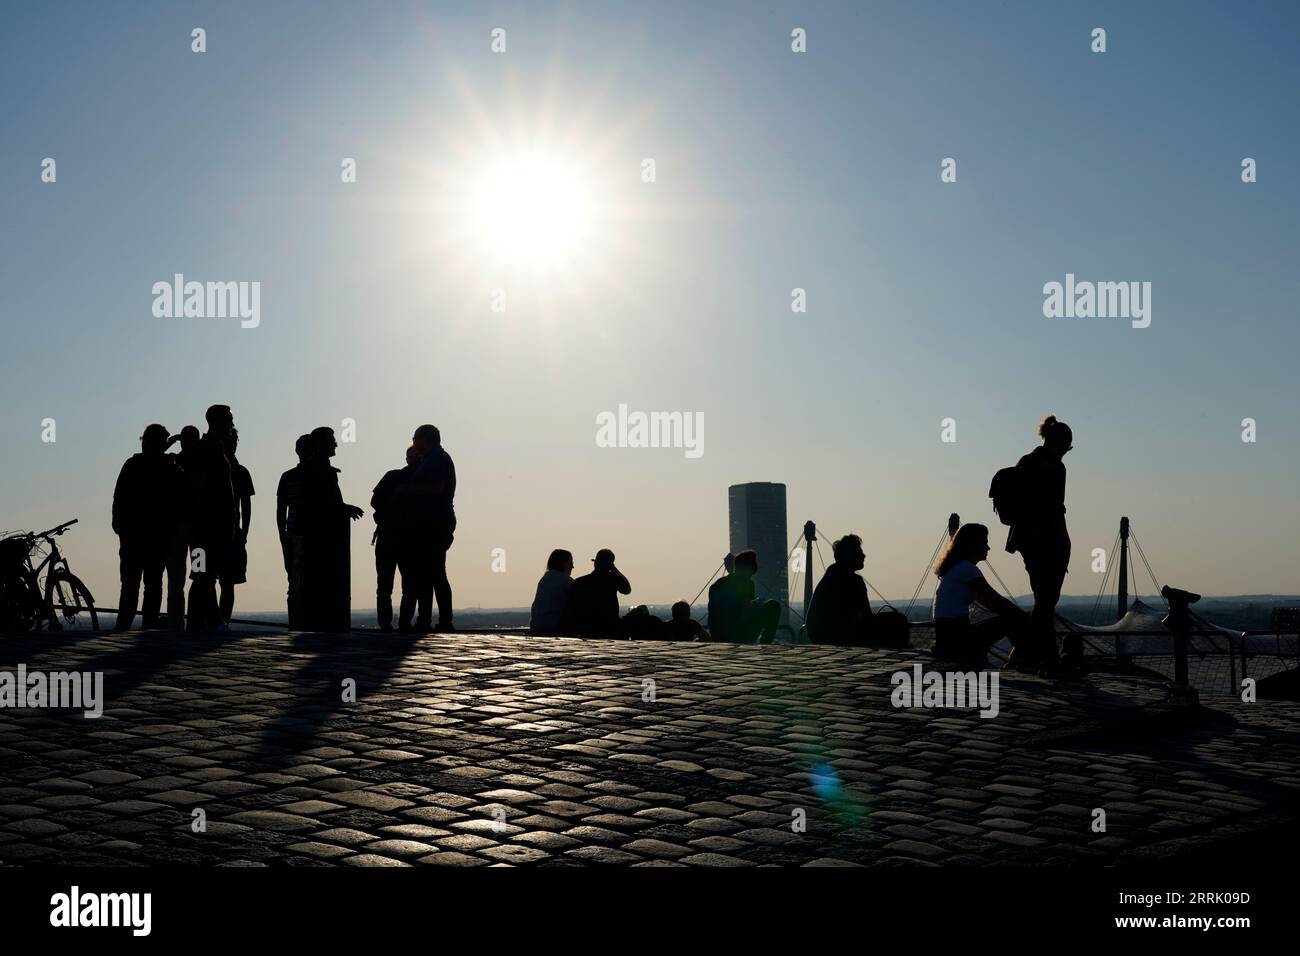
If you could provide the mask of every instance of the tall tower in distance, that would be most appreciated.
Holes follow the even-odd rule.
[[[751,482],[729,486],[728,490],[729,504],[729,549],[733,554],[750,548],[757,553],[759,572],[755,581],[758,599],[775,599],[781,603],[781,625],[789,625],[787,542],[786,486],[782,483],[764,482]]]

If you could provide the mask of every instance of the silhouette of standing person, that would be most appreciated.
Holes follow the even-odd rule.
[[[708,606],[709,631],[714,641],[720,642],[769,644],[773,642],[780,619],[780,603],[774,600],[757,601],[754,580],[758,570],[757,553],[752,550],[745,550],[735,554],[731,572],[714,582],[709,589]]]
[[[232,486],[238,511],[237,523],[229,559],[220,579],[220,600],[219,604],[222,620],[228,624],[233,613],[235,585],[245,583],[247,579],[247,542],[251,521],[251,498],[255,492],[249,471],[237,460],[238,429],[231,427],[226,453],[231,467]]]
[[[399,503],[394,496],[398,488],[411,478],[421,458],[413,445],[406,450],[406,464],[403,468],[390,470],[384,474],[373,490],[371,501],[372,513],[376,526],[372,539],[375,555],[377,585],[376,594],[376,606],[379,629],[390,633],[393,629],[392,593],[401,549],[401,535],[404,522]],[[402,586],[403,602],[407,600],[408,591],[415,595],[404,579]]]
[[[417,610],[419,615],[413,626],[416,631],[454,632],[452,592],[446,571],[447,553],[453,541],[456,524],[454,505],[456,478],[454,463],[442,446],[439,429],[429,423],[415,429],[412,444],[420,458],[409,481],[403,483],[394,496],[405,521],[400,562],[404,591],[399,629],[405,631],[413,629],[408,614]],[[431,626],[430,615],[432,600],[436,596],[439,618],[436,628]],[[413,582],[414,606],[409,606],[405,594],[405,583],[409,580]]]
[[[286,599],[289,629],[301,628],[301,597],[303,586],[303,541],[297,514],[301,497],[302,472],[311,455],[312,443],[311,435],[302,435],[296,440],[295,448],[298,464],[282,473],[277,486],[276,497],[276,523],[287,580]]]
[[[230,466],[225,447],[234,424],[229,405],[212,405],[204,414],[209,428],[198,444],[192,467],[195,490],[193,522],[191,529],[191,580],[188,629],[192,631],[223,630],[227,627],[221,617],[217,599],[216,583],[229,561],[235,533],[237,509]]]
[[[1019,460],[1016,467],[1020,474],[1021,499],[1005,547],[1009,553],[1020,552],[1029,577],[1035,604],[1031,615],[1032,649],[1029,655],[1016,654],[1025,664],[1037,663],[1050,669],[1060,663],[1055,636],[1055,609],[1060,597],[1070,558],[1071,544],[1066,525],[1065,502],[1066,470],[1062,459],[1072,448],[1072,429],[1049,414],[1040,424],[1038,432],[1043,444]],[[1082,644],[1079,635],[1065,637],[1066,663],[1074,668],[1081,664]]]
[[[585,637],[612,637],[623,635],[618,594],[629,595],[632,589],[628,580],[616,567],[614,551],[607,549],[600,549],[593,560],[593,571],[572,581],[564,630]]]
[[[184,495],[184,477],[172,456],[163,454],[169,443],[169,432],[162,424],[149,424],[141,436],[141,452],[128,459],[121,469],[113,495],[112,526],[120,541],[120,593],[115,631],[131,629],[139,600],[141,579],[144,585],[144,599],[141,608],[143,629],[153,629],[159,626],[163,574],[181,517]]]
[[[190,558],[189,548],[196,496],[194,475],[201,436],[196,426],[187,425],[169,439],[168,447],[179,442],[180,450],[167,456],[175,464],[183,479],[178,508],[178,524],[168,551],[166,568],[167,576],[167,622],[169,630],[184,631],[186,606],[185,584]]]
[[[343,632],[350,630],[350,520],[358,520],[364,513],[362,508],[344,503],[339,484],[339,470],[329,463],[338,447],[332,428],[320,427],[311,431],[312,457],[303,467],[298,520],[303,538],[304,584],[302,615],[304,628],[312,630]]]

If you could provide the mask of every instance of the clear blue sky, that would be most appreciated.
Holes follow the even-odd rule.
[[[300,432],[355,418],[358,440],[339,449],[345,497],[361,505],[422,421],[438,423],[458,467],[460,529],[449,560],[458,605],[527,605],[550,548],[614,548],[640,602],[692,596],[726,550],[726,485],[751,479],[789,484],[791,539],[804,520],[865,536],[870,580],[889,595],[909,594],[949,512],[995,524],[986,495],[990,474],[1032,447],[1037,419],[1052,410],[1075,427],[1067,506],[1076,549],[1067,592],[1095,593],[1088,552],[1111,543],[1120,514],[1129,514],[1161,579],[1208,593],[1296,592],[1298,424],[1296,93],[1300,9],[1289,3],[296,3],[269,3],[9,3],[0,35],[0,279],[3,285],[2,528],[39,527],[81,517],[67,550],[104,604],[115,595],[116,552],[108,521],[113,480],[146,423],[199,424],[208,403],[232,404],[257,492],[245,610],[283,607],[283,579],[273,527],[274,487]],[[523,269],[470,242],[454,201],[488,155],[508,159],[526,147],[577,160],[599,222],[565,267]],[[1152,282],[1152,327],[1139,331],[1120,319],[1044,319],[1042,285],[1070,272],[1082,279]],[[192,279],[261,281],[261,324],[153,317],[151,285],[179,271]],[[704,413],[706,453],[595,447],[595,416],[619,407]],[[369,514],[353,535],[353,606],[373,606]],[[995,549],[993,563],[1016,592],[1028,589],[1018,563]],[[939,182],[942,158],[958,160],[957,183]],[[358,182],[340,182],[341,158],[357,159]],[[1240,182],[1240,161],[1257,159],[1259,182]],[[808,313],[790,312],[792,288],[807,289]],[[790,52],[792,28],[807,29],[807,54]],[[1090,30],[1107,29],[1107,53],[1090,52]],[[190,52],[192,28],[207,29],[207,53]],[[492,28],[507,29],[507,52],[489,51]],[[940,443],[943,418],[957,419],[957,443]],[[43,158],[57,160],[58,183],[40,182]],[[1244,417],[1258,420],[1258,442],[1239,440]],[[507,289],[507,312],[490,311],[491,289]],[[643,158],[656,159],[657,182],[640,182]],[[57,442],[41,443],[43,418],[57,420]],[[506,549],[506,573],[492,573],[492,549]]]

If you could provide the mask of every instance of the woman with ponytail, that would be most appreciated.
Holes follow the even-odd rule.
[[[1065,519],[1065,496],[1066,470],[1062,459],[1072,448],[1072,429],[1053,415],[1049,415],[1040,423],[1038,432],[1042,445],[1020,459],[1017,466],[1022,474],[1023,499],[1005,545],[1008,552],[1021,554],[1029,579],[1035,602],[1031,618],[1034,652],[1039,664],[1053,668],[1061,662],[1056,645],[1055,612],[1068,568],[1071,546]],[[1082,644],[1078,635],[1067,635],[1064,642],[1065,664],[1074,669],[1081,668]]]

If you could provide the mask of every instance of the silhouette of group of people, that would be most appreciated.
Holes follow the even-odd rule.
[[[175,437],[161,424],[150,424],[141,436],[141,451],[124,462],[114,491],[112,521],[119,538],[121,590],[116,630],[129,629],[139,609],[145,629],[161,627],[163,574],[168,582],[166,627],[196,631],[223,630],[232,618],[235,586],[246,581],[253,482],[237,455],[239,437],[229,406],[213,405],[206,411],[206,433],[189,424]],[[1010,666],[1029,671],[1078,670],[1083,652],[1079,637],[1066,635],[1063,660],[1055,641],[1055,612],[1069,564],[1071,546],[1065,519],[1065,456],[1073,447],[1072,429],[1051,414],[1039,424],[1040,445],[996,477],[990,493],[1009,531],[1005,551],[1021,554],[1035,600],[1029,615],[989,586],[978,566],[990,553],[990,528],[972,522],[957,528],[933,569],[939,580],[934,602],[935,656],[967,667],[984,666],[988,647],[1005,638],[1013,644]],[[393,592],[400,574],[399,632],[455,630],[446,559],[456,531],[456,470],[435,426],[426,423],[415,430],[402,467],[385,472],[371,493],[379,629],[394,631]],[[572,552],[553,550],[531,606],[531,634],[771,644],[781,623],[781,604],[756,594],[757,553],[747,549],[727,557],[726,572],[708,588],[708,629],[693,619],[687,601],[674,603],[670,621],[662,621],[640,606],[621,616],[619,597],[632,592],[610,549],[597,551],[591,572],[575,579]],[[303,631],[350,629],[350,524],[365,513],[343,499],[333,458],[339,448],[332,428],[320,426],[296,441],[297,464],[281,475],[276,494],[276,520],[288,584],[289,626]],[[872,609],[862,571],[866,558],[861,537],[850,533],[833,543],[833,560],[814,590],[804,626],[813,644],[872,646],[898,643]],[[187,610],[183,582],[188,567],[191,581]],[[975,604],[988,612],[972,619]]]
[[[692,641],[707,640],[709,635],[698,622],[692,619],[690,606],[685,600],[673,604],[671,619],[667,623],[648,612],[646,606],[638,606],[620,617],[619,595],[631,594],[631,584],[615,564],[616,556],[610,549],[600,549],[592,560],[593,567],[590,573],[573,580],[574,561],[571,551],[556,548],[549,556],[546,571],[538,583],[531,610],[529,633],[547,636],[611,637]]]
[[[400,572],[401,590],[397,630],[403,632],[454,631],[452,592],[446,569],[447,554],[453,542],[456,523],[454,504],[456,473],[453,460],[442,447],[440,430],[429,423],[417,427],[405,455],[406,466],[385,473],[373,490],[371,502],[375,524],[373,536],[377,581],[376,606],[381,631],[393,631],[392,597],[395,575]],[[438,614],[436,625],[432,620],[432,608],[435,602]]]
[[[112,526],[119,539],[121,589],[115,630],[129,630],[139,610],[144,628],[218,632],[228,628],[234,608],[234,587],[247,580],[247,546],[254,489],[250,473],[236,458],[239,438],[230,407],[215,404],[206,411],[207,433],[188,425],[174,437],[163,424],[149,424],[141,437],[141,451],[124,462],[113,495]],[[400,630],[453,630],[452,594],[446,571],[446,556],[455,532],[455,468],[436,427],[426,423],[415,430],[404,467],[385,474],[372,494],[380,628],[392,631],[392,594],[396,572],[401,572]],[[363,509],[343,501],[338,470],[330,463],[339,448],[333,429],[323,425],[298,438],[294,448],[299,463],[282,474],[276,492],[276,521],[288,584],[287,603],[291,629],[345,631],[351,628],[350,571],[350,522],[363,517]],[[163,573],[168,591],[166,621],[161,616]],[[436,626],[430,618],[435,599],[439,612]],[[185,574],[191,576],[186,608]]]
[[[1081,666],[1082,644],[1075,634],[1064,637],[1064,659],[1055,646],[1055,615],[1070,557],[1070,541],[1065,521],[1065,468],[1062,460],[1074,445],[1070,427],[1049,414],[1038,426],[1042,444],[1020,459],[1014,469],[1015,500],[1004,501],[1002,519],[1009,527],[1006,551],[1022,555],[1035,602],[1030,614],[989,586],[978,566],[989,555],[989,527],[971,522],[956,529],[933,570],[939,580],[933,607],[935,630],[934,657],[968,669],[986,666],[988,648],[1006,637],[1013,647],[1008,666],[1031,672],[1077,671]],[[726,557],[726,573],[711,584],[708,595],[707,628],[691,618],[691,607],[685,600],[673,604],[671,621],[665,623],[638,606],[620,619],[618,595],[632,593],[626,577],[615,567],[613,552],[603,548],[596,556],[592,573],[572,580],[573,558],[568,550],[552,551],[531,608],[531,634],[671,639],[756,644],[773,644],[781,619],[780,602],[756,595],[757,553],[748,549]],[[812,644],[851,646],[899,646],[898,630],[881,626],[880,613],[873,613],[862,572],[866,557],[861,536],[848,534],[833,543],[833,561],[816,586],[806,612],[805,633]],[[977,605],[985,610],[978,621],[972,620],[971,607]]]
[[[124,462],[114,490],[111,525],[119,538],[121,588],[115,630],[129,630],[139,607],[144,628],[208,630],[224,628],[234,608],[234,587],[246,580],[247,560],[246,542],[251,523],[251,499],[255,493],[249,472],[237,461],[238,434],[229,406],[213,405],[206,411],[207,432],[201,435],[195,426],[187,425],[174,437],[163,424],[150,424],[141,435],[141,451]],[[161,619],[162,585],[166,573],[168,594],[166,620]],[[185,605],[184,583],[187,568],[191,576],[188,612]],[[179,451],[167,453],[177,443]]]
[[[966,668],[983,667],[989,647],[1006,637],[1013,647],[1007,666],[1024,671],[1068,675],[1082,671],[1082,641],[1078,635],[1066,634],[1061,654],[1056,645],[1056,610],[1068,568],[1071,546],[1065,518],[1066,470],[1062,459],[1074,447],[1071,427],[1050,414],[1038,425],[1041,445],[1021,458],[1010,472],[1011,492],[999,515],[1009,528],[1005,551],[1020,554],[1030,581],[1034,604],[1029,614],[989,586],[978,566],[990,552],[990,532],[987,526],[972,522],[959,527],[933,569],[940,580],[934,603],[935,656]],[[978,605],[992,613],[977,622],[970,615],[971,605]],[[999,484],[999,476],[995,476],[991,497]]]

